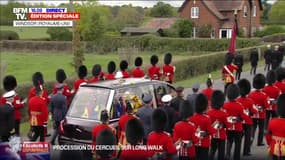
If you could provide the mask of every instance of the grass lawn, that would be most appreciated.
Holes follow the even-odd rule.
[[[0,26],[0,30],[7,30],[14,31],[18,33],[20,39],[34,39],[49,38],[49,35],[46,33],[47,29],[46,27],[21,27],[5,26]]]

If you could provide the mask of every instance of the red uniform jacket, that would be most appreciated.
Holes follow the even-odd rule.
[[[148,136],[147,141],[147,145],[158,146],[162,146],[162,148],[157,148],[153,150],[151,150],[151,155],[153,156],[155,153],[160,152],[166,152],[170,155],[173,155],[177,153],[177,151],[175,145],[174,145],[171,137],[169,133],[165,132],[151,132]]]
[[[119,128],[118,132],[119,142],[121,144],[126,144],[126,140],[125,133],[126,125],[129,120],[135,118],[135,116],[131,114],[126,114],[122,116],[121,116],[118,123]]]
[[[235,79],[233,72],[238,69],[238,66],[231,64],[229,65],[225,65],[222,70],[222,75],[224,76],[222,76],[224,81],[226,82],[224,83],[232,83],[236,80]]]
[[[108,73],[105,77],[106,80],[115,80],[115,74],[111,73],[112,74]]]
[[[74,83],[73,87],[74,89],[74,93],[76,93],[79,88],[80,84],[85,83],[89,82],[88,81],[84,79],[77,79]]]
[[[226,129],[225,129],[227,121],[228,114],[223,110],[221,108],[220,110],[216,109],[212,109],[206,113],[210,116],[208,117],[210,117],[212,126],[216,129],[215,135],[214,133],[212,137],[213,138],[224,140],[226,139]]]
[[[275,102],[273,105],[272,101],[276,101],[278,97],[281,93],[281,90],[277,87],[273,85],[269,85],[265,87],[261,90],[265,93],[266,93],[269,99],[268,101],[269,105],[269,108],[268,106],[267,110],[271,110],[276,111],[276,106]]]
[[[156,66],[152,66],[148,68],[148,75],[150,79],[155,80],[160,80],[161,75],[160,68],[161,67]]]
[[[244,106],[244,113],[248,116],[248,120],[243,122],[246,124],[250,125],[254,124],[253,123],[251,116],[251,115],[256,114],[257,114],[257,110],[253,108],[254,103],[253,100],[247,97],[238,97],[236,101],[240,103]]]
[[[42,98],[44,98],[44,99],[48,105],[49,101],[48,93],[45,88],[43,89]],[[32,87],[29,91],[29,95],[28,97],[29,101],[32,97],[36,96],[35,91],[35,87]]]
[[[100,81],[99,77],[95,77],[91,78],[88,82],[89,83],[95,83],[99,81]]]
[[[15,120],[20,120],[21,118],[21,114],[20,109],[24,107],[24,103],[21,103],[20,101],[20,97],[17,95],[15,95],[14,100],[12,104],[14,107],[14,116]],[[3,105],[1,104],[6,104],[6,100],[2,95],[0,104]]]
[[[278,81],[277,81],[273,84],[280,89],[282,93],[285,93],[285,81],[280,82]]]
[[[163,74],[165,78],[166,76],[166,81],[168,81],[172,82],[173,81],[174,71],[175,73],[174,68],[174,67],[170,65],[164,65],[163,68]]]
[[[133,69],[132,73],[132,77],[137,78],[141,78],[145,76],[144,71],[139,68],[141,67],[135,67],[137,68]]]
[[[179,151],[178,149],[179,156],[188,157],[192,158],[196,156],[195,150],[195,146],[194,144],[198,143],[199,140],[195,135],[196,128],[194,124],[190,122],[182,121],[180,121],[176,123],[173,130],[173,137],[174,143],[175,143],[180,140],[181,142],[181,147]],[[193,145],[187,148],[185,148],[183,147],[183,143],[188,142],[186,141],[191,141]]]
[[[210,136],[214,134],[216,131],[212,126],[211,121],[209,116],[205,114],[200,114],[196,113],[191,117],[190,116],[189,121],[193,123],[194,123],[197,128],[195,134],[195,136],[199,139],[198,143],[195,144],[196,146],[208,148],[210,147]],[[204,133],[206,132],[206,135],[200,135]]]
[[[212,89],[214,88],[207,88],[203,90],[202,91],[201,93],[205,95],[207,97],[208,101],[211,101],[211,97],[214,90]],[[211,104],[211,103],[210,102],[210,104]]]
[[[126,71],[121,71],[123,76],[123,78],[130,78],[130,74]]]
[[[266,136],[266,139],[269,146],[269,152],[274,155],[280,157],[285,157],[285,118],[274,118],[269,121],[268,130],[268,132]]]
[[[147,149],[147,146],[137,145],[133,146],[135,145],[129,145],[130,147],[130,149],[126,149],[122,150],[120,157],[120,160],[148,160],[148,158],[152,156],[152,152],[151,151]]]
[[[35,96],[30,99],[29,100],[29,105],[28,109],[30,121],[31,126],[42,126],[46,121],[47,123],[48,117],[48,107],[46,102],[45,99],[39,96]]]
[[[265,109],[269,107],[268,100],[268,96],[263,92],[259,90],[254,90],[256,91],[252,91],[248,96],[250,98],[254,101],[254,109],[256,109],[258,111],[257,114],[253,114],[252,118],[263,119],[265,119],[265,115],[266,115]]]
[[[240,132],[244,131],[243,130],[242,124],[242,120],[249,121],[250,121],[249,117],[245,114],[243,105],[241,103],[234,101],[229,101],[225,103],[223,107],[228,114],[226,126],[227,126],[227,130],[235,131]]]
[[[63,90],[62,94],[65,96],[66,96],[67,102],[68,107],[70,104],[72,94],[73,95],[70,90],[68,85],[64,83]],[[52,94],[56,94],[57,92],[56,86],[60,83],[55,83],[54,88],[53,86]]]

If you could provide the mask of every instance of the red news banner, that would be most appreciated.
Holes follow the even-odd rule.
[[[70,12],[66,13],[29,13],[28,15],[28,19],[31,20],[80,20],[80,13],[73,12]]]

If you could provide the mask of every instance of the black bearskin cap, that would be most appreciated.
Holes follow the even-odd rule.
[[[6,92],[7,90],[7,92],[15,89],[17,85],[17,81],[15,77],[12,75],[8,75],[4,77],[3,82],[3,86],[5,90]]]
[[[250,82],[246,79],[242,79],[240,80],[239,80],[237,84],[239,87],[240,91],[240,95],[243,96],[247,96],[245,95],[249,94],[250,90],[251,90],[251,86]]]
[[[100,121],[104,123],[108,121],[109,119],[109,115],[107,110],[102,110],[100,114]]]
[[[56,79],[59,83],[63,83],[64,79],[65,81],[67,77],[65,71],[62,69],[58,69],[56,72]]]
[[[152,55],[150,59],[150,61],[153,66],[157,64],[158,62],[158,56],[156,55]]]
[[[219,90],[215,90],[212,95],[211,98],[211,104],[212,108],[219,109],[223,106],[225,100],[225,96],[223,92]]]
[[[99,133],[96,138],[96,145],[102,145],[111,146],[116,144],[116,138],[113,132],[109,129],[105,129],[100,132]],[[115,149],[115,147],[113,151],[113,149],[109,149],[107,148],[106,150],[100,149],[101,150],[96,150],[96,155],[97,153],[100,157],[105,158],[109,158],[114,151]]]
[[[179,113],[182,119],[185,120],[191,116],[192,116],[194,111],[193,112],[193,107],[191,103],[188,101],[182,101],[184,102],[180,103],[179,109]]]
[[[206,111],[208,105],[208,101],[206,96],[205,95],[200,93],[196,98],[195,105],[195,110],[196,112],[201,114],[202,113]]]
[[[172,54],[171,53],[167,53],[164,58],[164,63],[167,65],[171,63],[172,59]]]
[[[278,97],[277,104],[277,113],[280,117],[285,118],[285,94],[284,93],[282,94]]]
[[[144,136],[144,129],[142,124],[139,119],[135,118],[131,119],[127,122],[126,127],[126,136],[127,142],[131,144],[131,145],[135,145],[142,141],[142,140]]]
[[[238,86],[239,85],[234,84],[230,84],[227,89],[227,96],[229,100],[235,100],[240,94],[240,90]]]
[[[116,69],[116,65],[114,61],[110,61],[108,64],[108,73],[114,73]]]
[[[279,67],[276,71],[277,76],[277,80],[281,82],[284,78],[285,80],[285,68],[283,67]]]
[[[152,114],[152,122],[151,122],[153,130],[157,132],[160,132],[165,130],[166,126],[167,122],[168,124],[168,119],[167,115],[165,111],[161,109],[155,109]]]
[[[136,57],[135,62],[135,66],[138,67],[142,65],[143,61],[144,60],[140,57]]]
[[[128,67],[128,62],[126,60],[122,60],[120,63],[120,67],[121,71],[125,71]]]
[[[207,87],[211,87],[213,84],[213,82],[211,78],[208,78],[206,82]]]
[[[92,69],[92,75],[95,77],[99,76],[101,72],[102,68],[101,70],[101,65],[99,64],[95,64]]]
[[[78,77],[82,79],[87,76],[87,69],[85,65],[81,65],[78,69]]]
[[[234,59],[234,55],[230,53],[227,53],[225,57],[225,65],[228,65],[232,63]]]
[[[274,70],[270,70],[267,74],[266,76],[266,80],[269,85],[272,85],[276,80],[276,72]]]
[[[33,84],[35,87],[39,85],[43,85],[44,81],[44,80],[43,76],[41,72],[35,72],[32,77],[33,83]]]
[[[262,74],[257,74],[253,79],[253,87],[256,89],[260,89],[264,88],[266,79],[265,80],[265,76]]]

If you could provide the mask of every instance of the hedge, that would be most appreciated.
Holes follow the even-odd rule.
[[[275,34],[263,37],[262,40],[265,42],[280,42],[285,41],[285,33],[277,33]]]
[[[18,33],[14,32],[15,31],[5,30],[0,30],[0,40],[19,40],[19,36]]]
[[[110,36],[102,38],[99,42],[82,42],[83,47],[87,53],[96,53],[105,54],[111,52],[116,52],[120,48],[137,48],[141,51],[152,51],[164,53],[167,52],[195,52],[206,51],[213,52],[227,50],[229,43],[229,39],[199,39],[177,38],[168,38],[158,37],[150,35],[135,37],[114,37]],[[71,52],[72,46],[72,42],[44,41],[3,41],[3,49],[8,50],[26,50],[31,52],[48,51],[48,52],[52,51]],[[259,38],[244,39],[240,38],[242,39],[237,39],[237,48],[244,48],[259,45],[261,41]]]

